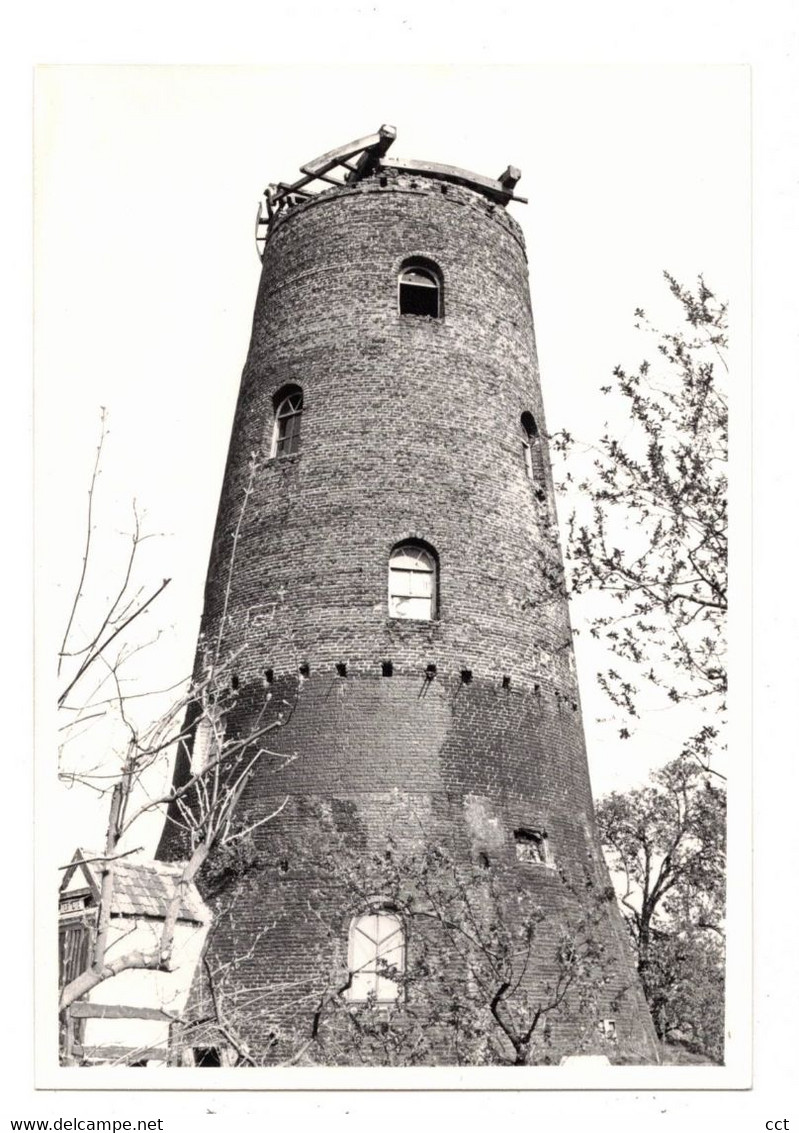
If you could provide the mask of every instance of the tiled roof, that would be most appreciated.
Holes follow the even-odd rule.
[[[114,863],[114,881],[111,913],[164,918],[168,903],[172,898],[184,867],[183,862],[137,861],[121,859]],[[210,920],[210,911],[203,901],[193,882],[188,888],[181,904],[179,919],[203,923]],[[97,887],[101,884],[100,861],[86,863],[85,868],[89,870]],[[87,851],[82,851],[83,857],[90,858],[94,856]]]

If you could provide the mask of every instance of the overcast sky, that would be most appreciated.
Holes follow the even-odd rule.
[[[181,67],[46,68],[38,75],[36,147],[36,428],[41,649],[52,656],[80,568],[86,495],[102,404],[111,422],[97,504],[96,586],[117,578],[131,499],[137,497],[149,531],[166,533],[144,547],[143,580],[174,579],[150,618],[162,637],[147,654],[145,680],[166,683],[189,671],[193,656],[207,560],[241,369],[245,359],[260,265],[253,239],[257,199],[268,182],[293,179],[303,162],[389,122],[399,131],[391,156],[429,159],[496,176],[510,163],[523,170],[518,190],[531,203],[510,208],[525,230],[547,425],[589,441],[600,434],[608,408],[598,391],[617,362],[636,366],[647,348],[631,328],[638,305],[666,321],[675,311],[660,277],[664,268],[688,283],[701,271],[715,290],[733,301],[733,321],[748,318],[749,195],[748,74],[744,67],[291,67],[269,69]],[[594,723],[607,709],[592,681],[595,660],[578,644],[582,697],[595,793],[631,785],[671,755],[680,728],[664,712],[645,720],[635,742],[615,743],[615,730]],[[67,808],[63,848],[87,839],[77,808]],[[745,390],[746,372],[733,378]]]

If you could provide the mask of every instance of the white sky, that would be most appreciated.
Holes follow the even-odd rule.
[[[174,579],[147,621],[163,636],[141,659],[142,688],[171,683],[191,668],[207,559],[241,368],[245,359],[259,270],[253,237],[256,202],[267,182],[293,179],[302,163],[387,121],[399,129],[391,155],[436,160],[495,176],[510,163],[522,168],[519,190],[531,203],[510,206],[524,227],[548,426],[590,441],[601,432],[608,406],[598,391],[617,361],[633,367],[652,347],[631,329],[636,306],[672,322],[677,310],[660,278],[663,267],[688,284],[702,271],[710,284],[746,312],[749,245],[749,86],[745,67],[290,66],[266,68],[145,67],[45,68],[38,73],[36,144],[36,460],[42,649],[51,655],[76,582],[82,549],[86,493],[98,428],[99,405],[108,407],[110,426],[97,502],[98,539],[92,590],[117,582],[131,498],[146,511],[146,530],[167,534],[146,544],[142,560],[144,583]],[[635,740],[619,744],[615,728],[594,722],[609,709],[591,678],[597,666],[581,640],[577,649],[594,792],[632,785],[673,754],[685,724],[661,711],[645,718]],[[62,826],[63,848],[92,841],[85,812],[71,797]]]

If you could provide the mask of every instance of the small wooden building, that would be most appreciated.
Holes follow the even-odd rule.
[[[70,1006],[62,1037],[67,1062],[144,1065],[169,1061],[170,1025],[181,1018],[211,921],[211,913],[192,883],[182,901],[175,933],[172,970],[166,972],[132,967],[98,984],[81,1000]],[[130,952],[150,953],[158,948],[165,917],[182,873],[183,863],[122,859],[113,863],[114,882],[111,901],[109,939],[104,959],[111,961]],[[93,934],[96,930],[101,884],[102,858],[78,848],[61,882],[59,898],[59,984],[62,988],[83,972],[90,963]]]

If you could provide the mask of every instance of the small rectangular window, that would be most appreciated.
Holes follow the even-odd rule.
[[[198,1067],[221,1067],[223,1064],[219,1048],[215,1047],[199,1047],[193,1049],[194,1061],[194,1065]]]
[[[546,832],[542,831],[524,828],[515,830],[514,835],[517,860],[528,864],[539,864],[546,865],[550,864]]]

